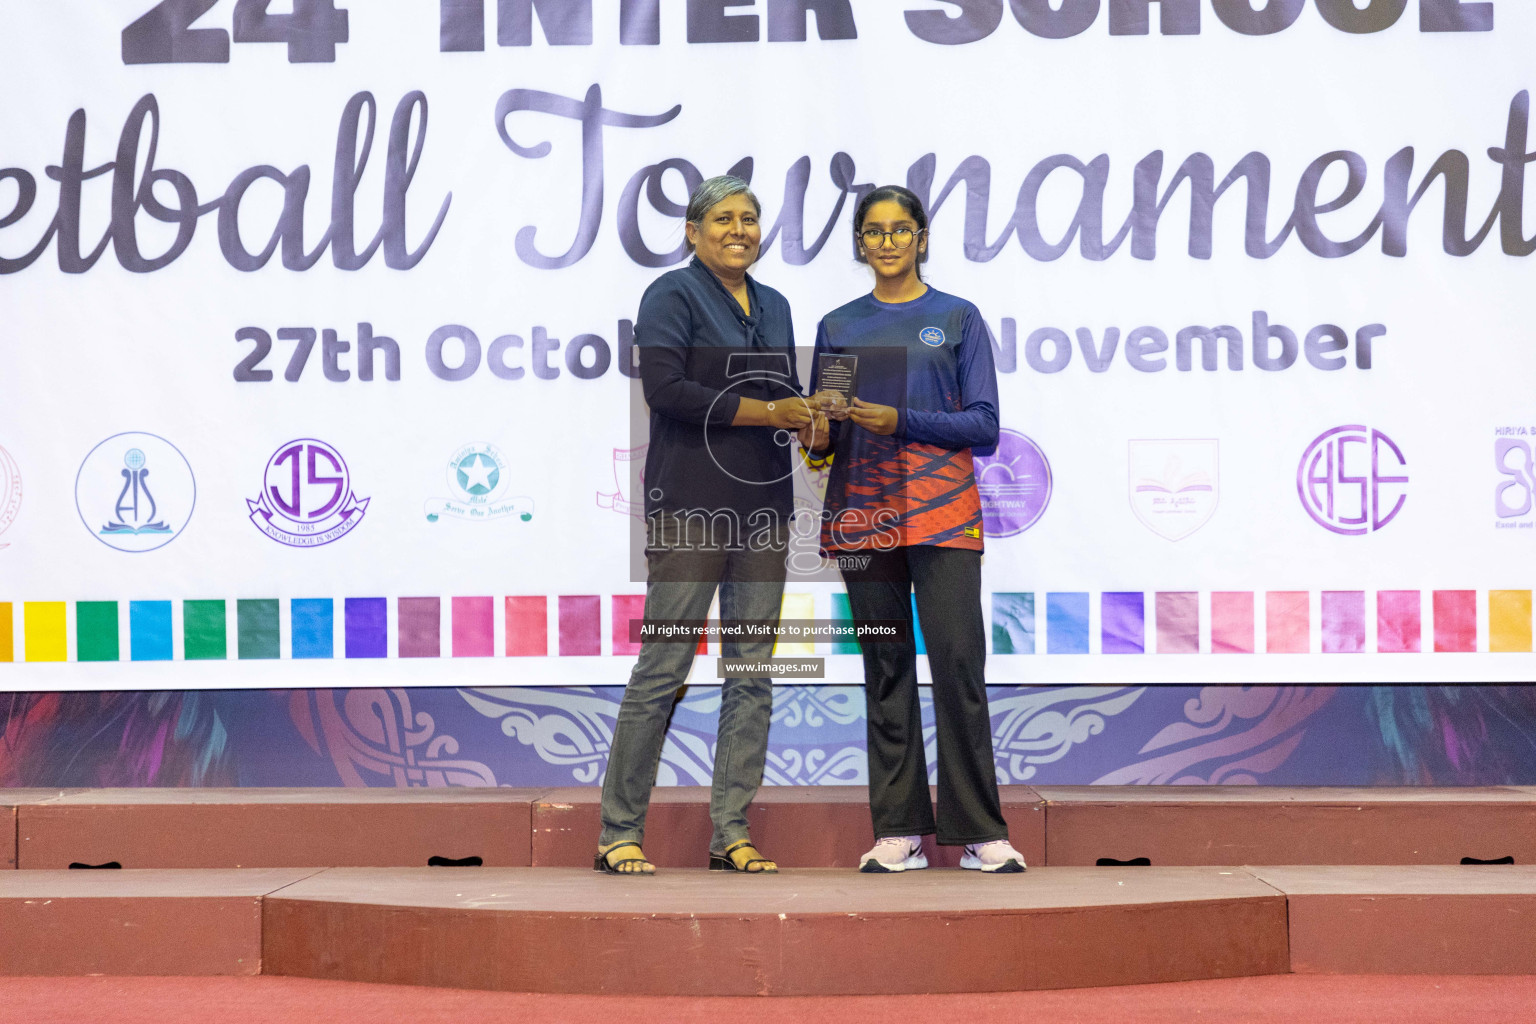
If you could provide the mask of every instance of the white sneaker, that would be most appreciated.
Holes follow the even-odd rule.
[[[917,836],[886,837],[878,840],[873,848],[861,857],[859,871],[867,873],[891,873],[926,868],[928,864],[926,857],[921,851],[921,838]]]
[[[990,873],[1018,873],[1026,871],[1026,865],[1023,857],[1005,838],[984,843],[966,845],[959,864],[962,869],[975,870]]]

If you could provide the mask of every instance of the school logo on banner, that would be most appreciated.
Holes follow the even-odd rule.
[[[1203,527],[1214,515],[1219,501],[1218,441],[1214,439],[1180,439],[1176,440],[1131,440],[1128,444],[1129,484],[1130,505],[1137,519],[1152,532],[1171,541],[1181,540]]]
[[[75,491],[77,509],[84,526],[103,543],[122,552],[141,553],[158,549],[173,541],[187,526],[197,501],[195,479],[189,463],[176,445],[156,435],[140,432],[124,432],[105,439],[89,452],[78,469]]]
[[[1040,447],[1022,433],[1002,428],[994,455],[974,459],[974,468],[986,536],[990,538],[1004,538],[1019,534],[1030,528],[1043,514],[1051,498],[1053,481],[1050,465]]]
[[[533,518],[534,504],[531,498],[505,495],[511,484],[507,460],[498,448],[488,443],[473,443],[462,446],[451,455],[446,466],[448,483],[453,493],[453,497],[429,499],[426,503],[426,518],[430,523],[444,519],[469,522],[487,522],[515,516],[525,523]]]
[[[18,466],[10,455],[4,448],[0,446],[0,535],[4,534],[14,522],[19,512],[22,494],[22,482]],[[8,543],[0,543],[0,550],[8,547]]]
[[[1406,502],[1408,479],[1406,458],[1396,443],[1381,431],[1362,425],[1348,425],[1331,428],[1313,440],[1304,452],[1297,473],[1297,488],[1304,508],[1314,521],[1334,533],[1352,536],[1364,535],[1383,528],[1397,516]]]
[[[327,443],[314,439],[298,439],[283,445],[270,457],[265,469],[262,492],[255,500],[247,499],[251,522],[269,538],[291,547],[316,547],[331,543],[354,530],[364,518],[370,498],[358,499],[352,491],[349,471],[339,452]]]
[[[1536,528],[1536,446],[1531,435],[1532,428],[1521,426],[1496,427],[1493,456],[1498,476],[1493,495],[1496,528],[1503,530]]]
[[[635,496],[630,494],[632,478],[643,486],[643,468],[649,444],[630,449],[612,449],[612,470],[616,488],[612,493],[596,492],[596,503],[599,508],[611,509],[623,515],[644,520],[644,502],[633,500]]]

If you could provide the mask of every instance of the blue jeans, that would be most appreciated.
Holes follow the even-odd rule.
[[[673,704],[693,665],[697,639],[690,643],[645,642],[629,680],[617,718],[602,794],[600,846],[621,841],[643,842],[645,821]],[[648,575],[644,619],[704,622],[718,587],[721,621],[779,622],[785,573],[785,546],[781,543],[764,551],[732,550],[648,549]],[[772,680],[766,676],[723,680],[710,804],[713,832],[709,850],[716,854],[749,835],[746,810],[760,785],[765,766],[768,729],[772,710]],[[722,642],[722,655],[727,658],[767,659],[772,653],[773,639]]]

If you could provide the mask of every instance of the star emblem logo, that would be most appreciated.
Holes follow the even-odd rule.
[[[482,454],[476,453],[467,457],[460,462],[457,471],[458,483],[469,494],[479,496],[487,494],[494,490],[500,478],[500,469]]]

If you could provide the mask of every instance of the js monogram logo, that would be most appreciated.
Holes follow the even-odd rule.
[[[281,446],[269,460],[265,470],[262,492],[256,500],[247,500],[251,522],[271,539],[293,547],[318,547],[332,542],[352,531],[363,520],[370,498],[357,499],[352,491],[349,471],[340,454],[330,445],[316,439],[299,439]]]

